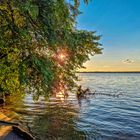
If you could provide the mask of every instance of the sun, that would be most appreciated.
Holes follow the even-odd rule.
[[[69,58],[69,54],[67,50],[63,49],[61,49],[57,51],[53,56],[54,59],[56,63],[60,65],[64,65],[68,62]]]
[[[58,54],[58,59],[62,61],[64,61],[66,58],[66,54],[62,53]]]

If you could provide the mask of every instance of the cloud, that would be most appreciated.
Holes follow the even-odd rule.
[[[134,61],[130,59],[126,59],[121,61],[126,64],[130,64],[134,63]]]

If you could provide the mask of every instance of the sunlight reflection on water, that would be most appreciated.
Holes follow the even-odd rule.
[[[22,102],[15,102],[6,106],[13,111],[22,118],[21,121],[25,127],[27,122],[30,127],[30,130],[38,139],[43,140],[49,139],[51,140],[55,139],[66,140],[95,140],[93,139],[102,140],[136,140],[140,140],[140,78],[140,74],[132,73],[125,74],[121,73],[84,73],[79,75],[82,80],[79,84],[86,88],[89,87],[92,91],[96,90],[96,92],[100,93],[113,94],[117,94],[121,93],[123,95],[116,98],[110,96],[100,95],[90,96],[86,99],[83,99],[78,102],[75,95],[71,93],[68,98],[62,102],[61,98],[57,98],[53,97],[47,102],[41,97],[39,101],[35,102],[33,101],[31,96],[27,96]]]

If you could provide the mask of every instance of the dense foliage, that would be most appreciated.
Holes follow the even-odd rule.
[[[91,32],[83,30],[79,30],[75,28],[77,15],[80,13],[78,8],[80,3],[78,0],[71,1],[71,3],[64,0],[1,0],[0,3],[0,92],[17,93],[22,93],[26,88],[26,92],[31,91],[36,94],[36,97],[41,94],[48,95],[49,91],[54,92],[63,88],[71,89],[75,84],[77,78],[75,74],[77,69],[83,67],[83,63],[89,60],[89,55],[100,54],[102,49],[97,46],[101,45],[97,42],[100,38],[100,36],[96,36],[94,32]],[[83,1],[87,4],[87,0]]]

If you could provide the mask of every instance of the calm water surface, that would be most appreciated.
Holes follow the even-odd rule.
[[[97,94],[88,97],[87,99],[77,100],[75,94],[70,94],[67,100],[63,101],[63,99],[57,98],[52,98],[47,102],[42,98],[37,102],[33,102],[31,96],[25,97],[26,98],[22,101],[15,99],[15,101],[10,103],[6,107],[12,111],[11,115],[15,120],[19,122],[30,132],[35,135],[38,140],[97,140],[140,140],[140,73],[82,73],[78,74],[81,80],[79,83],[84,87],[89,87],[92,91],[96,91]],[[121,94],[119,97],[107,96],[104,94],[109,94],[116,95]]]

